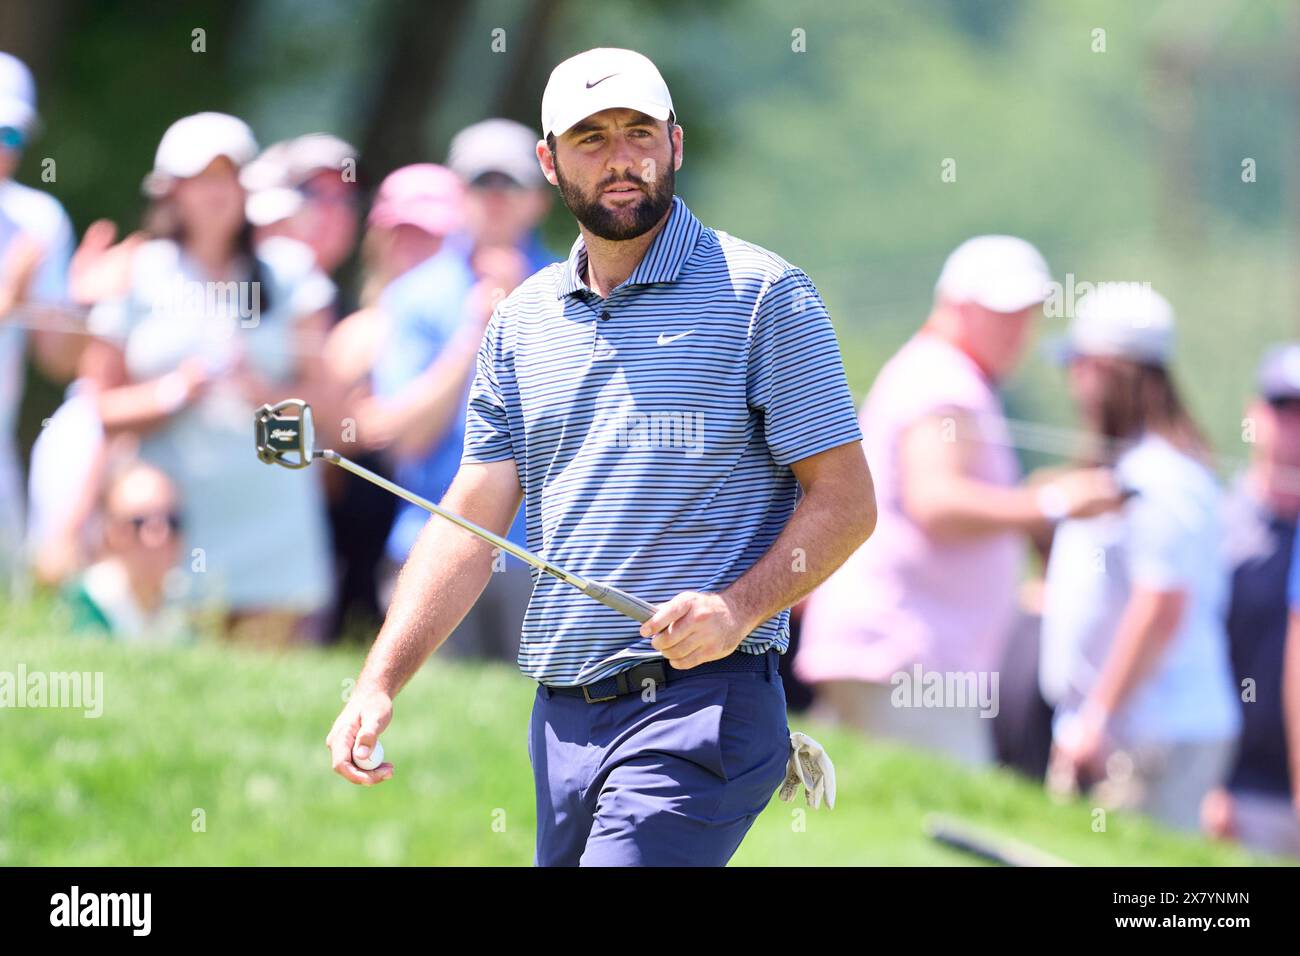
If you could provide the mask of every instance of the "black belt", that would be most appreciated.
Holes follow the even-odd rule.
[[[567,686],[542,685],[552,694],[584,698],[589,703],[596,703],[643,691],[646,680],[653,680],[656,688],[670,681],[696,675],[733,672],[760,673],[776,673],[779,654],[776,650],[755,654],[737,650],[727,657],[701,664],[687,670],[674,670],[662,659],[643,662],[609,677],[585,685]]]

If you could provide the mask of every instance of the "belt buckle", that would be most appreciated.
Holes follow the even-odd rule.
[[[582,685],[582,689],[583,699],[589,704],[613,700],[618,697],[617,686],[615,687],[616,693],[606,696],[593,698],[590,694],[589,685]]]

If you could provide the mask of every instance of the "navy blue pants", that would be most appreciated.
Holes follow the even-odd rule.
[[[767,673],[676,673],[676,678],[654,690],[653,701],[638,693],[590,704],[582,698],[558,695],[539,685],[531,717],[529,752],[535,779],[538,821],[535,864],[542,866],[722,866],[731,858],[747,831],[783,781],[790,748],[784,690],[777,670],[778,652],[769,651]]]

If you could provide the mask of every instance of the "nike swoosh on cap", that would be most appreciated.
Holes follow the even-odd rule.
[[[666,337],[664,333],[660,332],[657,341],[658,345],[665,345],[691,334],[696,330],[689,330],[689,331]]]
[[[613,74],[610,74],[600,79],[593,82],[589,81],[586,84],[586,88],[590,89],[602,82],[614,76],[618,75],[618,72]]]

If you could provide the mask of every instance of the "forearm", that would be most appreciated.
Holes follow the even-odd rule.
[[[177,371],[158,378],[135,384],[124,385],[104,390],[97,398],[98,413],[105,431],[111,434],[124,431],[149,431],[160,426],[172,415],[183,407],[188,400],[186,384]]]
[[[1028,488],[999,486],[960,476],[946,476],[941,480],[932,481],[913,489],[905,497],[904,507],[908,514],[928,532],[939,537],[970,537],[1014,530],[1036,534],[1047,527],[1047,521],[1037,501],[1037,491]]]
[[[466,388],[474,368],[478,342],[462,334],[452,341],[436,361],[394,399],[390,407],[394,418],[393,425],[394,439],[392,450],[399,457],[413,457],[425,454],[450,428],[461,407]]]
[[[1085,705],[1108,718],[1118,711],[1145,677],[1152,673],[1176,631],[1181,611],[1171,603],[1178,600],[1172,597],[1157,597],[1153,595],[1136,595],[1131,598],[1120,620],[1112,647]]]
[[[492,546],[444,520],[432,517],[421,533],[399,575],[397,585],[383,625],[368,656],[358,683],[373,686],[394,697],[430,656],[445,641],[480,596],[491,575]]]
[[[359,682],[394,696],[428,658],[450,635],[481,594],[492,572],[493,546],[442,518],[430,517],[402,569],[385,621],[363,668]],[[505,535],[523,498],[511,462],[485,466],[463,466],[441,503],[443,507],[491,531]],[[509,486],[501,481],[505,471]]]
[[[875,525],[876,513],[873,490],[867,485],[864,498],[846,509],[843,496],[829,490],[822,492],[814,489],[805,494],[785,528],[765,554],[743,575],[722,593],[734,606],[747,634],[762,623],[809,594],[828,577],[871,535]]]

